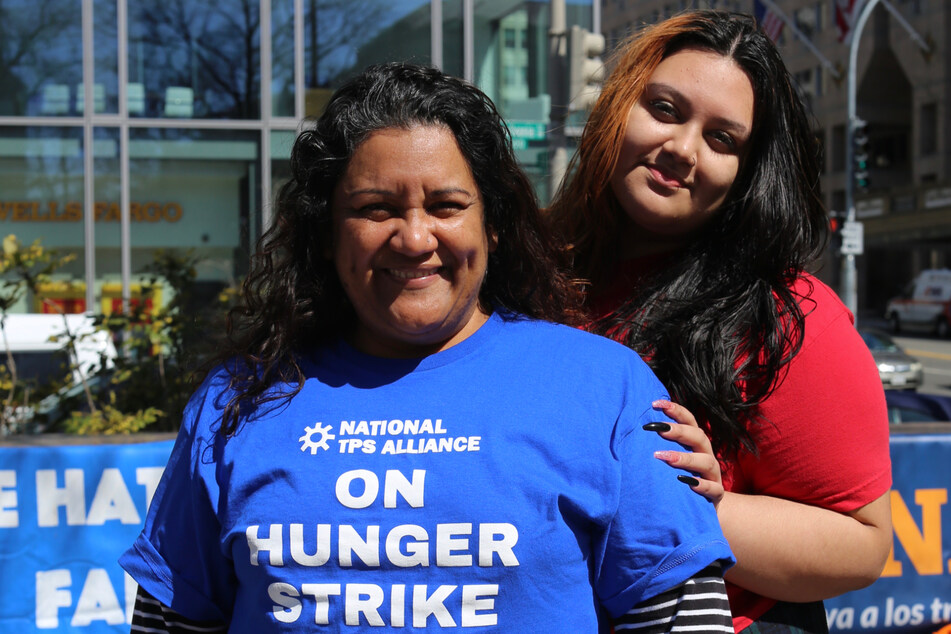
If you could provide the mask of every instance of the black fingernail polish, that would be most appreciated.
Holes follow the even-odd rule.
[[[696,478],[686,475],[682,474],[677,476],[678,480],[692,487],[699,485],[700,481]]]
[[[670,430],[671,428],[670,424],[663,422],[649,422],[651,423],[644,424],[642,428],[647,431],[661,432],[665,432]]]

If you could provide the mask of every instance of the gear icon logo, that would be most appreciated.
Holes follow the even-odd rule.
[[[315,455],[319,448],[326,450],[330,449],[327,441],[335,438],[335,434],[330,433],[334,427],[327,425],[325,429],[322,423],[318,422],[313,428],[309,426],[305,427],[305,434],[298,439],[302,443],[300,451],[310,450],[311,455]],[[321,437],[319,441],[315,442],[312,438],[315,433],[319,433]]]

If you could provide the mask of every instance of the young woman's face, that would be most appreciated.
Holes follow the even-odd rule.
[[[355,346],[366,353],[387,357],[416,357],[450,347],[474,333],[488,317],[479,307],[479,293],[487,268],[488,254],[495,244],[484,228],[484,211],[481,193],[452,132],[443,127],[419,126],[408,129],[389,128],[372,133],[355,151],[332,196],[333,236],[332,256],[339,279],[356,312]]]
[[[678,243],[703,224],[723,202],[736,177],[752,131],[754,100],[752,85],[746,73],[729,58],[712,52],[696,49],[685,49],[664,59],[650,77],[643,95],[630,111],[617,166],[611,180],[612,190],[629,220],[627,243],[634,255]]]

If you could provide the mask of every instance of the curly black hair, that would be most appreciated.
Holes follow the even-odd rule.
[[[357,147],[376,131],[389,128],[408,129],[415,126],[438,126],[451,130],[474,176],[484,202],[486,230],[497,236],[497,247],[489,255],[486,277],[479,294],[480,306],[509,316],[520,315],[553,321],[572,322],[580,315],[580,293],[564,267],[564,250],[554,240],[540,212],[533,188],[514,157],[509,133],[492,102],[475,86],[431,68],[399,62],[372,66],[337,90],[323,114],[298,136],[291,153],[291,179],[280,189],[271,226],[261,238],[242,292],[242,303],[229,314],[228,343],[217,359],[231,371],[232,398],[225,407],[222,431],[233,435],[243,410],[277,398],[288,398],[299,392],[304,380],[297,358],[301,353],[346,334],[357,320],[328,254],[332,249],[332,195]]]

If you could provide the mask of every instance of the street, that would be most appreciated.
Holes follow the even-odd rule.
[[[936,339],[931,335],[904,334],[894,337],[895,341],[910,354],[918,358],[924,366],[924,385],[918,390],[921,392],[951,396],[951,340],[943,339]]]

